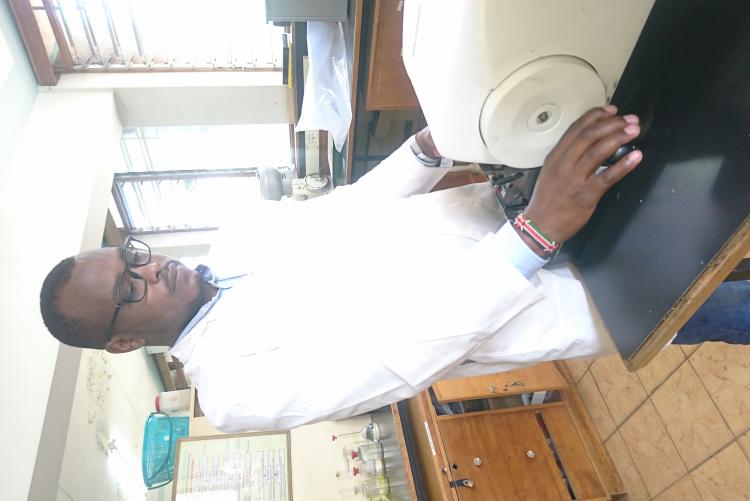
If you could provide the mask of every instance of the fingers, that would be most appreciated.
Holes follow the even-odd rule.
[[[588,176],[621,145],[636,137],[638,132],[637,125],[629,123],[624,117],[616,116],[601,119],[581,130],[564,154],[564,159],[566,163]]]
[[[548,156],[548,160],[552,160],[564,154],[575,141],[583,130],[603,119],[612,117],[617,113],[617,108],[612,105],[607,105],[606,107],[594,108],[585,113],[572,124],[562,136],[555,147]]]
[[[590,176],[598,168],[621,146],[635,139],[641,131],[638,122],[638,118],[633,115],[628,115],[620,121],[614,121],[598,128],[596,132],[592,132],[592,136],[600,137],[597,141],[584,150],[580,159],[576,166],[577,169],[582,169],[586,176]],[[574,150],[578,145],[577,142],[570,150]]]
[[[640,150],[634,150],[613,165],[594,176],[591,180],[594,187],[601,196],[615,184],[638,166],[644,156]]]

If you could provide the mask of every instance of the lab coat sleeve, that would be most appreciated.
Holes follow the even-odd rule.
[[[420,163],[416,158],[410,148],[411,137],[388,157],[354,183],[350,185],[338,187],[326,198],[337,198],[347,196],[366,197],[404,197],[429,192],[448,171],[450,167],[427,167]]]
[[[298,349],[284,352],[282,361],[281,352],[268,352],[254,355],[243,364],[219,368],[222,376],[212,382],[210,386],[221,385],[218,399],[208,398],[211,393],[197,386],[203,413],[215,427],[226,433],[283,430],[326,420],[338,420],[371,411],[395,401],[413,396],[414,391],[375,357],[351,353],[331,353],[323,360],[319,354]]]

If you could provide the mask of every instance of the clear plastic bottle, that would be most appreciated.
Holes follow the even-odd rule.
[[[390,489],[386,477],[381,475],[382,476],[367,479],[363,485],[363,492],[366,498],[371,501],[388,501],[389,499]]]
[[[376,442],[361,442],[354,445],[358,446],[357,447],[358,457],[361,461],[365,461],[378,459],[383,460],[383,448],[381,444]]]
[[[339,495],[339,501],[360,501],[366,498],[364,491],[364,483],[363,478],[358,475],[356,476],[352,476],[350,471],[349,474],[344,474],[340,472],[336,472]]]
[[[384,463],[382,459],[370,459],[362,463],[362,469],[363,473],[369,477],[374,477],[376,478],[382,475],[385,475],[385,467]]]

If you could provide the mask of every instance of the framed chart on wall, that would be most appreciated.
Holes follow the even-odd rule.
[[[172,501],[292,501],[290,450],[290,432],[273,432],[269,433],[248,433],[186,438],[179,440],[176,449]]]

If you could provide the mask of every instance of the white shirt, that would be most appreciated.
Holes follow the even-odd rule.
[[[506,222],[488,183],[426,194],[447,170],[422,166],[406,144],[353,185],[337,188],[332,194],[305,202],[261,202],[237,212],[235,220],[222,227],[222,236],[212,247],[209,264],[217,276],[248,273],[248,277],[232,286],[196,326],[171,348],[198,390],[202,411],[215,426],[226,432],[286,429],[307,423],[349,417],[412,396],[437,380],[507,370],[549,360],[613,353],[613,343],[595,327],[582,286],[567,270],[539,270],[528,280],[518,268],[519,238]]]

